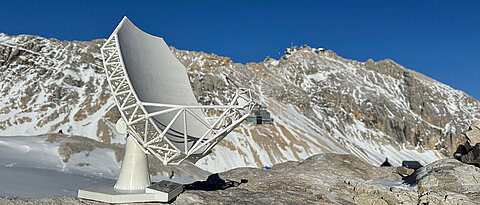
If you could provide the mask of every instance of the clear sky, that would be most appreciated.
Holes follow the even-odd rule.
[[[363,61],[370,59],[379,60],[390,58],[406,67],[417,71],[480,99],[480,1],[410,1],[406,0],[398,1],[303,1],[299,0],[289,1],[122,1],[8,1],[0,0],[0,31],[9,35],[32,34],[64,40],[89,40],[108,37],[125,14],[132,22],[148,33],[163,37],[169,45],[182,49],[207,52],[229,57],[236,63],[259,62],[268,56],[278,59],[286,48],[293,44],[298,46],[306,44],[312,47],[323,47],[334,51],[343,57]]]

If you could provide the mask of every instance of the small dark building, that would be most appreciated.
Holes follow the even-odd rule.
[[[419,168],[423,167],[423,165],[422,165],[417,161],[402,161],[402,166],[408,168],[416,170]]]
[[[267,111],[267,107],[265,106],[260,106],[255,110],[253,111],[251,115],[246,118],[247,122],[249,122],[257,125],[260,124],[272,124],[274,120],[270,117],[270,113]]]

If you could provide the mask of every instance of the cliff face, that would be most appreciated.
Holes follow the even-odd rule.
[[[199,161],[197,165],[214,172],[241,166],[263,166],[291,160],[303,159],[314,154],[328,152],[351,153],[378,166],[387,156],[394,166],[406,159],[414,159],[426,163],[453,152],[460,143],[464,141],[462,134],[474,119],[480,119],[480,103],[466,94],[411,70],[405,68],[391,60],[360,62],[343,58],[331,51],[322,51],[305,46],[300,48],[289,48],[280,60],[268,58],[263,62],[243,64],[233,63],[229,58],[201,52],[186,51],[171,48],[179,60],[187,67],[193,89],[200,104],[226,104],[238,86],[253,89],[257,100],[268,107],[275,121],[273,125],[254,126],[245,122],[214,149],[212,154]],[[105,40],[96,40],[89,42],[71,42],[26,35],[16,36],[0,35],[0,135],[32,135],[61,132],[65,134],[80,135],[108,143],[123,142],[123,137],[115,132],[113,124],[119,117],[104,76],[99,48]]]
[[[425,152],[421,154],[409,152],[410,149],[425,150],[438,150],[441,154],[450,155],[464,139],[461,133],[467,129],[472,120],[480,117],[480,103],[466,94],[416,72],[405,68],[391,60],[360,62],[343,58],[331,51],[322,51],[305,46],[300,48],[289,48],[280,60],[268,58],[262,63],[236,64],[227,59],[210,54],[192,52],[173,49],[180,61],[189,68],[197,96],[209,96],[209,100],[217,97],[212,92],[226,93],[225,88],[229,91],[238,86],[247,87],[255,91],[262,103],[268,105],[276,118],[276,124],[265,133],[262,128],[254,128],[253,134],[259,133],[259,137],[253,140],[272,145],[264,148],[278,147],[284,142],[289,142],[293,145],[300,145],[296,153],[316,147],[325,152],[334,151],[338,152],[347,151],[378,165],[388,156],[397,166],[401,159],[416,159],[415,156],[435,158],[436,153]],[[276,132],[285,135],[286,140],[275,136]],[[251,131],[241,131],[251,135]],[[293,136],[292,142],[288,136]],[[308,138],[315,135],[315,139]]]

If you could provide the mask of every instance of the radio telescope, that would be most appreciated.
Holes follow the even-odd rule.
[[[173,54],[162,38],[150,35],[137,28],[128,18],[124,17],[101,49],[105,74],[117,107],[121,114],[121,118],[116,125],[117,131],[127,135],[125,154],[118,179],[115,185],[102,185],[79,190],[78,194],[79,198],[115,203],[143,202],[152,201],[168,201],[182,192],[184,187],[172,182],[164,181],[151,186],[148,170],[147,154],[153,155],[165,165],[178,164],[186,160],[194,162],[210,153],[212,148],[249,116],[255,104],[249,89],[238,89],[228,105],[199,105],[192,90],[185,67]],[[207,117],[206,113],[213,113],[217,115]]]

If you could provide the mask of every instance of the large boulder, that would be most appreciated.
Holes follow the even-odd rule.
[[[414,172],[411,176],[407,177],[407,180],[418,185],[419,204],[478,204],[480,201],[480,180],[478,179],[480,175],[480,168],[472,165],[465,164],[454,159],[442,159],[427,165]]]
[[[476,120],[470,125],[470,126],[468,131],[465,134],[467,141],[465,144],[465,146],[467,150],[467,152],[471,150],[477,143],[480,143],[480,121]]]
[[[477,143],[474,147],[469,150],[469,152],[464,155],[463,154],[460,158],[462,162],[470,164],[479,165],[480,165],[480,143]]]
[[[465,136],[467,140],[464,145],[459,145],[456,152],[455,152],[453,156],[457,159],[465,163],[472,164],[479,166],[480,164],[480,121],[476,120],[472,124],[469,128],[469,129],[465,134]]]
[[[411,174],[416,170],[412,169],[402,166],[398,167],[397,166],[396,170],[398,174],[404,177],[411,175]]]
[[[466,135],[467,141],[467,143],[466,144],[471,147],[473,147],[477,144],[480,143],[480,129],[475,126],[471,126],[471,130],[467,131],[465,135]]]
[[[219,174],[220,178],[233,185],[226,189],[211,190],[206,181],[205,184],[209,191],[195,185],[197,189],[188,189],[177,198],[174,204],[210,204],[214,202],[218,204],[343,204],[416,204],[418,194],[412,190],[404,188],[399,188],[398,184],[402,182],[394,167],[375,167],[351,155],[329,154],[320,154],[298,162],[292,161],[275,165],[268,170],[256,168],[238,168]],[[230,183],[233,181],[241,183]]]

